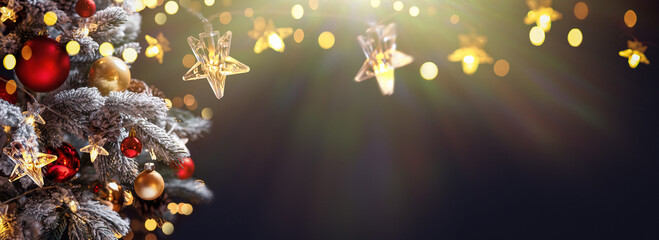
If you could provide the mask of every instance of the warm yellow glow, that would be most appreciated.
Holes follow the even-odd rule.
[[[157,240],[157,238],[155,234],[153,233],[149,233],[145,236],[144,240]]]
[[[190,94],[186,94],[183,99],[184,104],[188,106],[192,106],[195,102],[196,101],[194,96]]]
[[[303,17],[304,13],[304,9],[302,5],[301,4],[297,4],[293,6],[291,10],[292,17],[295,19],[300,19]]]
[[[122,3],[125,1],[123,0],[115,0],[116,3]]]
[[[80,49],[80,44],[76,41],[74,40],[70,40],[66,45],[66,49],[67,53],[71,56],[73,56],[79,53]]]
[[[641,57],[638,54],[634,53],[629,57],[628,61],[629,65],[631,68],[635,68],[639,65]]]
[[[12,70],[15,67],[16,63],[16,59],[14,55],[12,54],[7,54],[3,59],[3,63],[4,67],[8,70]]]
[[[170,212],[172,214],[176,214],[178,210],[178,207],[176,203],[170,202],[167,206],[167,208]]]
[[[127,48],[123,51],[122,56],[125,62],[131,63],[135,61],[137,57],[137,51],[133,48],[129,48],[131,47]]]
[[[298,43],[302,42],[304,38],[304,31],[301,29],[296,29],[294,33],[294,41]]]
[[[192,11],[195,12],[200,12],[202,7],[202,4],[198,1],[193,1],[191,2],[190,3],[188,8]]]
[[[395,1],[393,4],[393,7],[395,11],[401,11],[404,7],[404,6],[403,2],[399,1]]]
[[[207,6],[213,6],[215,2],[215,0],[204,0],[204,4]]]
[[[194,65],[196,61],[195,57],[191,54],[187,54],[183,57],[182,62],[183,66],[186,68],[190,68]]]
[[[419,15],[420,11],[420,9],[416,6],[411,6],[409,10],[409,14],[413,17],[415,17]]]
[[[309,0],[309,5],[310,9],[315,10],[317,10],[319,6],[319,1],[317,0]]]
[[[535,26],[530,31],[529,36],[530,40],[533,45],[538,46],[542,45],[545,39],[545,34],[541,27]]]
[[[152,231],[156,229],[157,225],[157,222],[153,219],[147,219],[145,222],[145,227],[148,231]]]
[[[135,12],[139,12],[143,10],[146,7],[143,1],[142,0],[139,0],[135,1]]]
[[[494,71],[497,76],[502,77],[506,76],[508,74],[509,70],[509,64],[506,60],[500,59],[501,60],[497,60],[494,65]]]
[[[451,14],[450,21],[453,24],[458,24],[460,20],[460,17],[458,15],[454,14],[452,16]]]
[[[463,59],[462,61],[463,71],[465,74],[470,75],[474,74],[477,70],[479,63],[479,58],[473,55],[466,55]]]
[[[145,56],[150,57],[148,58],[153,57],[159,54],[160,52],[160,50],[158,46],[157,45],[153,45],[148,47],[147,47],[145,51]]]
[[[180,97],[174,97],[172,100],[172,106],[176,108],[181,108],[183,105],[183,99]]]
[[[544,31],[546,32],[550,30],[551,26],[551,18],[548,14],[545,14],[541,15],[538,22],[538,26]]]
[[[277,34],[273,32],[268,37],[268,42],[271,48],[277,51],[281,52],[284,50],[285,46],[282,39]]]
[[[203,119],[210,120],[213,116],[213,110],[210,108],[203,108],[201,112],[201,115]]]
[[[162,226],[162,232],[166,235],[171,235],[173,233],[174,229],[174,227],[172,223],[170,222],[165,222]]]
[[[163,13],[159,12],[161,13],[157,13],[154,18],[156,24],[160,25],[164,25],[165,24],[167,20],[167,16]]]
[[[335,42],[335,38],[333,34],[327,30],[319,35],[318,42],[321,48],[325,49],[329,49],[332,48]]]
[[[232,0],[222,0],[222,4],[224,7],[228,7],[231,6],[232,2]]]
[[[172,106],[172,102],[169,98],[165,98],[164,100],[167,108],[170,109]]]
[[[226,25],[230,23],[232,19],[232,16],[230,12],[222,12],[219,17],[220,23]]]
[[[421,76],[426,80],[431,80],[435,79],[438,73],[438,69],[436,65],[432,62],[427,62],[421,65],[420,72]]]
[[[389,68],[385,62],[385,55],[382,53],[377,53],[374,59],[376,61],[373,65],[373,70],[375,74],[376,79],[383,95],[392,95],[394,91],[394,68]]]
[[[132,205],[132,204],[134,200],[133,201],[133,196],[131,192],[129,191],[124,190],[124,204],[128,206],[128,205]]]
[[[21,51],[21,55],[24,60],[28,60],[30,59],[32,55],[32,51],[30,46],[25,45],[22,49]]]
[[[251,8],[246,8],[244,12],[244,15],[249,18],[251,18],[253,16],[254,12],[255,11]]]
[[[103,42],[99,47],[99,51],[102,56],[110,56],[113,54],[114,50],[114,48],[112,44],[108,42]]]
[[[79,205],[77,201],[73,200],[72,200],[68,202],[69,209],[74,213],[76,213],[78,209]]]
[[[0,23],[7,21],[5,20],[10,20],[14,22],[17,20],[18,16],[15,11],[16,10],[6,7],[2,6],[4,7],[0,7]]]
[[[178,9],[179,8],[177,3],[174,1],[169,1],[165,4],[164,9],[165,7],[165,12],[171,15],[177,13]]]
[[[5,91],[9,94],[14,94],[17,89],[17,85],[15,81],[13,80],[9,80],[6,84]]]
[[[568,34],[568,41],[570,45],[574,47],[578,47],[582,42],[583,38],[582,32],[579,29],[575,28],[573,29],[571,29]]]
[[[50,26],[54,25],[57,21],[57,16],[54,12],[50,11],[45,14],[44,15],[44,23],[49,26]]]
[[[158,2],[157,0],[141,0],[144,4],[147,7],[152,9],[156,7]],[[140,2],[140,0],[136,1],[139,2]]]
[[[181,214],[186,215],[190,215],[193,211],[193,206],[187,203],[181,203],[180,205],[179,203],[179,208],[178,212]]]
[[[370,3],[370,5],[374,8],[378,8],[380,6],[381,2],[380,0],[371,0]]]
[[[624,21],[627,26],[631,28],[632,27],[636,24],[637,20],[637,16],[635,12],[633,10],[629,10],[625,13],[624,17]]]
[[[587,17],[588,13],[588,7],[586,3],[582,2],[579,2],[575,5],[574,9],[574,13],[576,18],[580,20],[584,20]]]

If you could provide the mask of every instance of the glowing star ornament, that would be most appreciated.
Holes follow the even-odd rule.
[[[458,36],[460,44],[460,48],[456,50],[448,56],[448,60],[452,62],[462,62],[463,72],[468,75],[474,74],[481,63],[485,64],[489,64],[493,63],[493,60],[482,48],[485,44],[487,42],[487,38],[474,34],[467,35],[461,34]]]
[[[362,35],[358,36],[358,40],[367,58],[362,67],[356,76],[355,81],[360,82],[370,78],[375,77],[379,85],[381,91],[383,95],[392,95],[394,90],[394,69],[404,66],[412,62],[413,58],[408,55],[396,50],[396,39],[395,24],[392,23],[386,26],[382,25],[378,25],[371,27],[366,30],[366,36]]]
[[[524,23],[528,25],[535,23],[539,27],[545,32],[548,32],[551,28],[551,23],[562,18],[562,14],[556,11],[551,7],[552,1],[550,0],[527,0],[527,4],[530,10],[527,15],[524,19]]]
[[[110,154],[103,148],[103,146],[107,139],[104,138],[100,135],[94,135],[88,137],[89,143],[90,144],[80,149],[80,153],[81,152],[89,153],[91,162],[93,163],[99,155],[103,155],[106,156]]]
[[[199,34],[199,39],[192,37],[188,37],[188,42],[194,54],[197,61],[183,77],[184,81],[207,79],[217,99],[223,98],[224,93],[225,83],[227,75],[231,75],[249,72],[250,68],[246,65],[229,56],[232,32],[228,31],[221,38],[218,31],[212,31],[212,26],[206,22],[205,27],[205,32]]]
[[[285,46],[283,40],[293,34],[293,28],[276,28],[272,19],[268,19],[267,24],[263,17],[259,17],[254,20],[254,29],[248,32],[249,37],[257,40],[254,47],[254,52],[258,54],[265,50],[269,47],[276,51],[280,52],[284,52]]]
[[[34,126],[34,123],[45,124],[45,123],[44,119],[40,115],[43,111],[46,108],[37,103],[30,103],[28,102],[27,106],[27,110],[22,113],[26,124]]]
[[[172,50],[170,49],[169,45],[169,42],[164,36],[162,33],[158,33],[160,34],[155,38],[152,37],[148,35],[145,35],[145,38],[149,46],[146,48],[145,55],[149,58],[155,57],[160,64],[164,63],[163,62],[164,52],[168,52]]]
[[[619,55],[622,57],[628,58],[628,63],[631,68],[635,68],[640,64],[638,63],[650,64],[648,59],[644,53],[647,49],[647,46],[644,46],[640,41],[636,40],[628,40],[627,45],[628,45],[628,49],[619,52]]]
[[[36,140],[32,138],[33,139],[27,140],[27,144],[33,145],[25,147],[22,143],[16,141],[11,143],[11,147],[5,147],[3,150],[4,153],[15,165],[9,178],[9,181],[12,182],[26,175],[36,184],[40,187],[42,187],[44,183],[43,178],[43,173],[41,168],[58,159],[57,156],[48,154],[41,153],[36,151]]]
[[[8,209],[9,205],[5,204],[1,204],[3,205],[0,205],[0,239],[5,239],[7,238],[6,233],[9,229],[9,224]]]
[[[2,23],[8,20],[10,20],[15,23],[18,17],[17,12],[21,11],[23,7],[15,1],[13,0],[9,0],[9,1],[6,6],[0,7],[0,23]]]

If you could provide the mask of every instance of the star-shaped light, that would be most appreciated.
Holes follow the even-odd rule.
[[[360,82],[375,76],[379,85],[381,91],[383,95],[389,95],[393,94],[394,88],[394,69],[404,66],[412,62],[413,58],[406,54],[396,50],[396,39],[395,24],[393,23],[386,26],[382,25],[378,25],[371,27],[366,30],[366,36],[362,35],[358,36],[358,40],[367,58],[355,78],[356,82]]]
[[[98,25],[94,23],[85,22],[81,22],[80,24],[79,22],[79,28],[74,31],[74,35],[81,38],[84,37],[88,37],[89,33],[94,32],[98,29]]]
[[[162,33],[158,33],[160,34],[155,38],[152,37],[148,35],[144,35],[146,40],[149,45],[145,50],[145,54],[148,58],[155,57],[160,64],[162,64],[163,60],[164,52],[168,52],[172,50],[170,49],[169,45],[169,42],[164,36]]]
[[[285,43],[284,45],[283,39],[289,37],[293,32],[293,28],[276,28],[272,19],[268,19],[267,23],[263,17],[259,17],[254,20],[254,29],[249,31],[248,34],[250,37],[257,40],[254,47],[254,52],[258,54],[265,50],[269,47],[278,52],[283,52],[285,48]]]
[[[197,60],[197,61],[183,77],[184,81],[207,79],[213,91],[218,99],[222,98],[224,94],[225,83],[227,75],[231,75],[249,72],[250,68],[246,65],[229,56],[232,32],[228,31],[221,37],[219,37],[219,31],[212,31],[211,27],[207,26],[205,32],[199,34],[200,40],[193,37],[188,37],[188,42]]]
[[[28,101],[27,107],[27,111],[22,112],[24,119],[25,123],[34,126],[34,123],[45,124],[45,122],[41,116],[42,111],[46,108],[37,103],[29,103]]]
[[[56,160],[58,156],[38,152],[34,150],[36,147],[31,147],[25,148],[22,143],[16,141],[11,143],[11,147],[5,147],[3,150],[4,154],[15,164],[15,166],[8,180],[12,182],[26,175],[36,184],[40,187],[42,187],[44,183],[43,178],[43,173],[41,168]],[[26,142],[34,144],[37,140],[31,139]]]
[[[6,21],[6,20],[10,20],[15,23],[18,17],[17,12],[18,12],[24,8],[13,0],[9,0],[7,6],[0,7],[0,23],[2,23]]]
[[[98,155],[102,155],[106,156],[110,154],[103,148],[103,146],[107,139],[102,137],[101,135],[94,135],[88,137],[89,145],[86,146],[80,149],[80,152],[90,153],[90,159],[92,163],[95,161]]]
[[[552,21],[558,20],[562,18],[562,14],[553,9],[551,6],[552,0],[527,0],[527,4],[531,10],[527,13],[527,15],[524,19],[524,23],[528,25],[535,23],[539,27],[545,32],[547,32],[550,30]]]
[[[0,239],[7,239],[7,233],[9,229],[8,205],[7,204],[4,204],[0,205]]]
[[[649,59],[643,54],[647,50],[647,46],[644,46],[640,41],[636,40],[628,40],[627,45],[628,45],[628,49],[619,52],[619,55],[622,57],[628,58],[628,63],[631,68],[635,68],[640,64],[638,63],[650,64]]]
[[[491,64],[493,60],[482,48],[485,44],[487,40],[485,37],[474,34],[467,35],[461,34],[459,36],[460,48],[456,50],[448,56],[448,60],[452,62],[462,62],[463,72],[468,75],[471,75],[475,73],[480,63],[484,63]]]

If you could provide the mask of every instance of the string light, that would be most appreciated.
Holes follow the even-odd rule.
[[[16,64],[16,59],[14,55],[12,54],[7,54],[3,59],[3,63],[4,67],[8,70],[13,70]]]

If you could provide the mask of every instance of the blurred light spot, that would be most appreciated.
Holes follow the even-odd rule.
[[[629,10],[625,13],[624,17],[624,21],[627,26],[631,28],[632,27],[636,24],[637,20],[637,16],[635,12],[633,10]]]
[[[190,94],[186,94],[183,99],[183,103],[184,101],[185,105],[190,106],[194,104],[195,102],[196,101],[194,96]]]
[[[156,14],[154,18],[156,24],[160,25],[164,25],[165,24],[167,20],[167,16],[163,13],[160,12]]]
[[[191,1],[189,5],[189,9],[194,12],[200,12],[202,7],[201,3],[198,1]]]
[[[251,18],[253,16],[254,12],[255,11],[251,8],[246,8],[244,12],[244,15],[249,18]]]
[[[182,205],[179,205],[179,212],[184,215],[190,215],[193,211],[193,206],[187,203],[183,203]]]
[[[293,6],[291,10],[292,17],[295,19],[301,19],[303,17],[304,13],[304,9],[301,4],[297,4]]]
[[[205,182],[202,180],[199,179],[195,181],[196,187],[201,187],[205,186]]]
[[[196,62],[196,61],[195,57],[191,54],[187,54],[183,57],[182,62],[183,66],[186,68],[191,68]]]
[[[568,41],[570,45],[574,47],[578,47],[582,42],[583,38],[582,33],[578,28],[574,28],[570,30],[568,34]]]
[[[113,54],[114,50],[114,48],[112,44],[108,42],[103,42],[99,47],[99,51],[102,56],[110,56]]]
[[[146,7],[143,1],[139,0],[135,1],[135,12],[139,12],[143,10]]]
[[[421,65],[420,72],[421,76],[426,80],[432,80],[437,77],[438,72],[438,68],[437,68],[436,64],[435,64],[431,62],[427,62]]]
[[[152,233],[148,233],[145,237],[144,239],[147,240],[157,240],[157,239],[156,235]]]
[[[203,108],[201,112],[201,115],[203,119],[210,120],[213,116],[213,110],[209,108]]]
[[[207,6],[211,6],[214,5],[215,1],[216,0],[204,0],[204,4]]]
[[[463,62],[467,63],[468,64],[473,64],[475,60],[474,56],[472,55],[468,55],[463,58]]]
[[[8,70],[12,70],[15,66],[16,64],[16,60],[15,56],[11,54],[7,54],[3,59],[3,63],[4,67]]]
[[[319,1],[317,0],[309,0],[309,5],[310,9],[314,10],[318,9],[319,5]]]
[[[176,203],[170,202],[167,206],[167,208],[170,212],[172,214],[176,214],[178,210],[178,207]]]
[[[146,219],[144,227],[145,225],[146,230],[151,231],[155,230],[155,229],[157,226],[157,224],[155,220],[153,219]]]
[[[576,18],[580,20],[584,20],[587,17],[588,13],[588,7],[586,3],[582,2],[579,2],[575,5],[574,9],[574,13]]]
[[[157,0],[142,0],[145,6],[152,9],[156,7],[157,5]]]
[[[458,24],[460,19],[460,17],[458,15],[454,14],[452,16],[451,14],[450,21],[453,24]]]
[[[76,41],[74,40],[70,40],[66,45],[66,49],[67,53],[71,56],[73,56],[79,53],[80,49],[80,44]]]
[[[192,111],[197,109],[198,105],[199,102],[197,101],[195,101],[193,105],[189,106],[187,106],[187,109]]]
[[[165,98],[164,100],[167,108],[169,109],[172,108],[172,102],[169,98]]]
[[[543,31],[548,32],[551,28],[551,17],[547,14],[542,14],[539,19],[538,25]]]
[[[178,10],[178,4],[174,1],[169,1],[165,4],[165,8],[164,6],[166,13],[167,13],[171,15],[176,14]]]
[[[123,51],[122,56],[125,62],[131,63],[135,61],[137,57],[137,51],[133,48],[129,48],[131,47],[127,48]]]
[[[302,42],[304,38],[304,31],[301,29],[296,29],[294,33],[294,41],[298,43]]]
[[[254,20],[254,29],[257,31],[261,31],[265,29],[266,22],[264,18],[263,17],[259,17]]]
[[[530,30],[529,36],[530,40],[533,45],[538,46],[542,45],[545,39],[545,34],[541,27],[535,26]]]
[[[14,93],[17,89],[17,85],[15,81],[13,80],[9,80],[6,84],[5,91],[9,94],[14,94]]]
[[[629,58],[628,63],[631,68],[635,68],[639,65],[641,56],[636,53],[632,53],[634,54]]]
[[[222,12],[220,15],[219,19],[222,24],[226,25],[230,23],[232,19],[232,17],[231,13],[227,12]]]
[[[325,31],[319,35],[318,41],[321,48],[325,49],[329,49],[332,48],[335,42],[335,38],[333,34],[331,32]]]
[[[411,6],[409,10],[409,14],[413,17],[415,17],[419,15],[420,11],[420,9],[416,6]]]
[[[404,6],[403,2],[399,1],[395,1],[393,4],[393,7],[395,11],[401,11],[404,7]]]
[[[54,12],[50,11],[45,14],[44,15],[44,23],[49,26],[50,26],[54,25],[57,21],[57,16]]]
[[[29,60],[31,58],[32,52],[31,47],[26,45],[22,48],[21,53],[21,55],[24,60]]]
[[[132,240],[134,238],[134,234],[133,231],[129,231],[126,236],[123,236],[123,240]]]
[[[180,97],[174,97],[172,100],[173,107],[176,108],[181,108],[183,105],[183,99]]]
[[[224,7],[228,7],[231,6],[232,2],[232,0],[223,0],[222,3],[222,4]]]
[[[170,222],[165,222],[162,226],[162,232],[166,235],[171,235],[173,233],[174,229],[174,227],[172,223]]]
[[[509,70],[509,64],[506,60],[500,59],[501,60],[497,60],[494,65],[494,71],[497,76],[502,77],[506,76],[508,74]]]
[[[133,201],[133,196],[131,192],[129,191],[124,191],[124,204],[127,205],[132,205]]]
[[[115,0],[116,3],[122,3],[125,1],[123,0]]]
[[[381,2],[380,0],[371,0],[370,3],[370,5],[374,8],[378,8],[380,6]]]
[[[278,35],[274,33],[273,33],[268,36],[268,42],[271,48],[272,48],[277,51],[282,52],[284,51],[284,43],[282,38]]]

